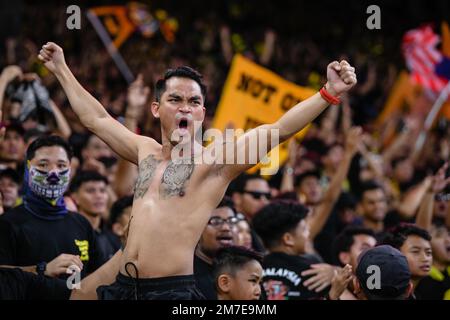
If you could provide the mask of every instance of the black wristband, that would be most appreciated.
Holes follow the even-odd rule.
[[[36,265],[36,271],[38,275],[43,276],[45,275],[46,268],[47,264],[46,262],[41,262]]]

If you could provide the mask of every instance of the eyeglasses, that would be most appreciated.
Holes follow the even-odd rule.
[[[269,200],[271,199],[271,193],[267,192],[249,191],[244,190],[243,193],[245,193],[251,195],[254,199],[258,199],[258,200],[264,197]]]
[[[208,224],[214,227],[218,227],[223,225],[226,221],[227,224],[232,226],[237,224],[240,220],[236,217],[230,217],[226,219],[223,219],[219,217],[211,217],[209,221],[208,220]]]

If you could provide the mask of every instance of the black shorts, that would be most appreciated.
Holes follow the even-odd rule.
[[[100,300],[204,300],[205,298],[197,288],[195,284],[195,280],[193,275],[164,277],[160,278],[131,278],[119,273],[114,283],[108,286],[101,286],[97,288],[97,295]]]

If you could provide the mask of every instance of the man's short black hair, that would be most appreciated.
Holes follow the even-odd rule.
[[[326,156],[330,153],[332,149],[336,147],[340,147],[340,148],[344,149],[344,145],[343,147],[342,143],[336,142],[333,143],[324,147],[324,151],[322,155],[320,156],[324,157]]]
[[[336,264],[342,265],[339,259],[339,254],[342,252],[349,252],[351,247],[354,243],[354,237],[358,235],[366,235],[371,236],[375,238],[375,234],[373,230],[367,228],[356,226],[349,226],[342,231],[335,239],[333,243],[333,254]]]
[[[95,171],[89,170],[85,170],[87,171],[79,171],[74,177],[70,185],[69,189],[70,193],[73,193],[78,191],[83,184],[88,182],[95,181],[99,181],[103,182],[107,185],[108,185],[108,181],[106,177]]]
[[[17,171],[11,168],[7,168],[5,169],[0,171],[0,179],[4,178],[5,177],[10,179],[15,183],[20,186],[21,180],[20,176],[17,172]]]
[[[187,66],[183,66],[175,69],[170,69],[166,71],[163,78],[158,80],[155,85],[155,97],[157,102],[159,102],[162,96],[166,89],[166,81],[173,77],[178,77],[191,79],[198,83],[200,87],[204,102],[206,99],[207,88],[203,81],[203,76],[199,72],[192,68]]]
[[[381,190],[384,192],[384,190],[383,186],[376,182],[372,180],[368,180],[370,181],[366,181],[360,185],[360,187],[357,193],[359,196],[359,201],[361,201],[363,199],[364,195],[366,192],[380,189]]]
[[[43,147],[48,147],[57,146],[61,147],[65,150],[69,160],[70,161],[73,155],[73,152],[71,147],[64,139],[60,137],[55,135],[53,135],[49,136],[41,137],[33,141],[28,148],[26,152],[26,160],[32,160],[34,157],[37,150]]]
[[[27,144],[31,139],[36,138],[36,139],[39,138],[44,137],[48,135],[48,133],[38,128],[34,128],[27,130],[24,134],[24,140]]]
[[[295,229],[300,221],[306,217],[308,210],[306,207],[296,202],[290,201],[277,201],[269,204],[258,211],[252,221],[252,225],[257,234],[260,236],[266,248],[270,249],[279,244],[282,237],[286,232],[290,232]]]
[[[263,257],[261,254],[249,249],[244,247],[234,246],[230,246],[219,249],[215,257],[213,267],[213,273],[215,281],[216,288],[217,290],[218,277],[225,273],[235,276],[238,271],[249,262],[255,260],[261,264]]]
[[[408,223],[402,223],[397,226],[388,230],[385,237],[382,239],[382,243],[389,245],[399,250],[403,245],[409,236],[414,235],[431,242],[431,236],[427,230],[421,228],[414,224]]]
[[[318,179],[319,181],[321,176],[319,171],[317,170],[309,170],[295,177],[295,186],[298,188],[303,181],[303,180],[309,177],[314,177]]]
[[[118,221],[124,213],[125,209],[132,206],[133,202],[133,196],[126,196],[119,199],[113,203],[112,207],[111,207],[109,220],[111,225],[112,225]]]
[[[243,173],[233,180],[228,189],[227,194],[232,195],[234,192],[239,193],[243,193],[245,190],[248,181],[255,180],[263,180],[265,179],[261,176],[257,174],[251,174]]]
[[[12,131],[17,133],[23,138],[24,138],[25,130],[20,122],[15,121],[11,121],[10,123],[6,125],[6,133],[11,132],[13,132]]]
[[[219,204],[218,204],[216,208],[227,207],[231,209],[236,216],[236,211],[234,205],[234,204],[230,197],[226,196],[225,195]]]
[[[338,212],[347,209],[355,209],[357,205],[357,202],[353,194],[348,192],[342,192],[338,199],[337,203],[336,203],[335,207]]]

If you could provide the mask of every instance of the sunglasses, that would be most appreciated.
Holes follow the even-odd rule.
[[[210,225],[214,227],[218,227],[223,225],[225,223],[232,226],[237,224],[240,220],[236,217],[230,217],[226,219],[223,219],[219,217],[211,217],[209,221],[208,220],[208,225]]]
[[[244,190],[243,193],[245,193],[251,195],[254,199],[258,199],[258,200],[264,197],[269,200],[271,199],[271,193],[267,192],[249,191]]]

